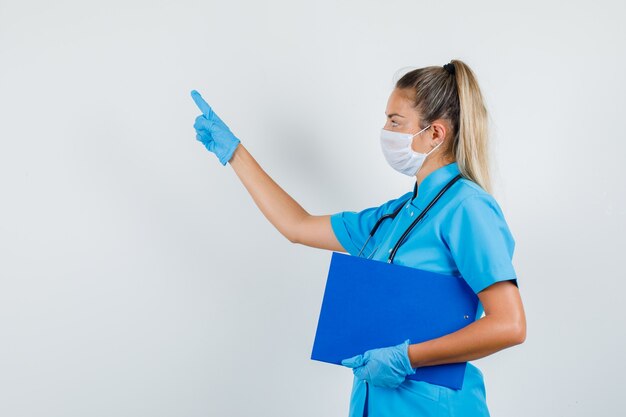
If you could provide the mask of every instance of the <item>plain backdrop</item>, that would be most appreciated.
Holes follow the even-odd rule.
[[[269,175],[311,214],[326,214],[375,206],[412,190],[414,179],[395,172],[385,161],[377,141],[394,76],[405,68],[444,64],[454,58],[463,60],[476,72],[490,115],[495,195],[516,241],[514,262],[527,317],[527,342],[472,362],[484,372],[488,404],[493,416],[612,416],[619,413],[626,369],[625,273],[624,106],[626,62],[624,4],[618,1],[453,1],[161,1],[48,1],[0,0],[0,415],[9,417],[190,416],[347,416],[353,374],[350,369],[310,360],[331,252],[290,243],[263,216],[229,165],[224,166],[194,138],[193,121],[199,113],[188,93],[197,88]]]

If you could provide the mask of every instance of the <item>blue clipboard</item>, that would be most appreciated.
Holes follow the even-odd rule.
[[[333,252],[318,322],[311,359],[328,363],[341,365],[341,360],[360,354],[370,349],[396,345],[409,338],[412,344],[436,338],[456,331],[475,321],[479,299],[468,284],[460,277],[430,272],[410,267]],[[467,362],[459,362],[416,368],[416,373],[406,378],[422,381],[461,390]]]

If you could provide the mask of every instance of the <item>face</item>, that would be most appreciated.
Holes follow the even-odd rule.
[[[392,92],[388,100],[385,114],[387,118],[384,129],[405,133],[415,134],[427,126],[419,126],[419,113],[412,107],[412,103],[407,91],[400,90],[396,88]],[[430,127],[414,137],[411,146],[414,151],[424,153],[428,152],[440,143],[446,132],[446,126],[438,121],[434,121]]]

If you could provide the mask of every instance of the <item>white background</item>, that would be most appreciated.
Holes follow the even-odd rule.
[[[309,360],[331,252],[289,243],[262,215],[229,165],[224,166],[194,138],[193,121],[199,113],[188,93],[197,88],[267,172],[312,215],[372,207],[411,190],[415,180],[392,171],[381,154],[378,139],[393,76],[400,68],[442,65],[454,58],[463,60],[476,72],[492,121],[495,192],[516,241],[514,261],[527,316],[527,342],[473,362],[485,375],[488,404],[493,416],[613,416],[621,410],[626,343],[624,251],[625,247],[624,143],[625,49],[624,5],[619,1],[570,2],[550,1],[504,2],[330,1],[34,1],[0,0],[0,416],[346,416],[353,374],[350,369]]]

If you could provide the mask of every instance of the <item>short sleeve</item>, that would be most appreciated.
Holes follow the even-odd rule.
[[[375,224],[383,215],[392,213],[403,200],[404,196],[390,200],[379,206],[371,207],[358,212],[350,211],[344,211],[335,213],[330,216],[331,225],[337,239],[350,255],[357,256],[368,238],[371,231]],[[370,244],[374,238],[367,243]]]
[[[477,193],[465,198],[459,204],[450,214],[450,220],[443,231],[443,236],[450,250],[452,256],[461,275],[472,289],[476,293],[499,281],[512,280],[517,287],[517,277],[512,262],[515,242],[501,211],[500,207],[490,194]]]

